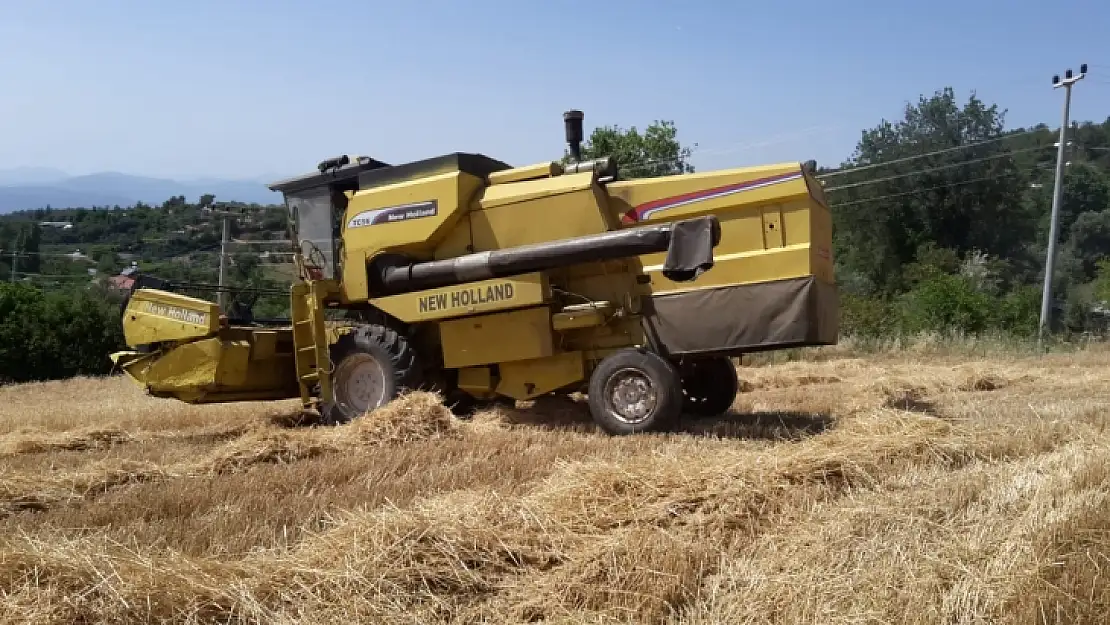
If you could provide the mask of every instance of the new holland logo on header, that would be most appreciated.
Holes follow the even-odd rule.
[[[360,212],[350,219],[346,227],[350,229],[435,216],[438,212],[437,200],[424,201],[388,207]]]

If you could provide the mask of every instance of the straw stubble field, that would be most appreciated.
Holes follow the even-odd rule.
[[[123,379],[84,379],[0,388],[0,612],[5,623],[195,622],[309,623],[558,622],[811,623],[1097,623],[1110,614],[1110,352],[1090,350],[1076,354],[1027,357],[960,358],[941,354],[856,357],[838,352],[823,360],[743,368],[745,387],[732,413],[720,421],[688,421],[675,433],[614,438],[596,433],[581,402],[552,400],[456,422],[431,396],[415,394],[349,426],[318,429],[297,424],[296,402],[193,406],[148,398]]]

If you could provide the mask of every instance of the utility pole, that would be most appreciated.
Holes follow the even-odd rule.
[[[1054,190],[1051,212],[1049,239],[1045,265],[1045,271],[1040,320],[1037,343],[1040,349],[1043,345],[1043,339],[1050,323],[1052,303],[1052,286],[1055,262],[1059,212],[1063,194],[1063,180],[1066,161],[1067,131],[1069,120],[1072,86],[1087,75],[1087,64],[1082,64],[1078,75],[1073,76],[1072,69],[1067,69],[1063,80],[1057,75],[1053,75],[1053,88],[1065,88],[1062,124],[1060,128]]]
[[[222,220],[222,225],[219,268],[217,302],[220,308],[222,314],[227,314],[227,277],[228,255],[228,245],[230,242],[230,219],[235,215],[230,211],[213,209],[210,214],[220,216]]]
[[[226,314],[227,304],[226,290],[227,245],[230,240],[229,221],[229,217],[225,214],[222,218],[222,233],[221,240],[218,284],[220,289],[218,293],[218,303],[223,314]]]
[[[14,284],[16,281],[16,276],[17,272],[16,269],[20,243],[21,234],[17,234],[14,246],[12,251],[11,270],[10,282]]]

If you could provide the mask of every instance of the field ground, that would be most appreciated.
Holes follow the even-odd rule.
[[[745,391],[726,419],[684,423],[677,433],[611,438],[595,432],[583,404],[568,400],[481,414],[469,422],[454,421],[430,396],[414,394],[352,425],[335,428],[296,427],[296,402],[197,407],[148,398],[124,379],[84,379],[0,388],[0,620],[15,623],[214,622],[295,623],[571,622],[798,623],[1104,623],[1110,607],[1110,350],[1094,349],[1046,356],[858,355],[836,350],[821,360],[744,367]]]

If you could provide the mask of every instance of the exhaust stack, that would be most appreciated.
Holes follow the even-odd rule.
[[[563,113],[565,129],[565,137],[572,157],[575,162],[581,161],[581,150],[580,146],[583,139],[583,121],[584,115],[582,111],[576,110],[570,110]]]

